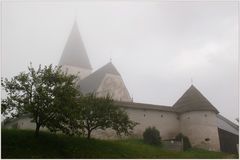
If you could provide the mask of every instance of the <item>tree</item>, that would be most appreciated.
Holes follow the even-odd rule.
[[[92,131],[95,130],[100,129],[104,130],[108,128],[114,129],[119,136],[122,133],[126,134],[124,135],[130,134],[133,128],[137,123],[134,122],[130,120],[126,112],[125,112],[118,106],[114,105],[114,103],[110,96],[102,97],[97,97],[95,93],[91,93],[89,94],[80,96],[78,99],[78,104],[76,108],[75,116],[74,117],[78,124],[77,127],[81,129],[83,133],[86,133],[88,139],[90,139]]]
[[[183,143],[183,149],[184,151],[190,148],[191,148],[191,144],[189,138],[181,133],[179,133],[175,138],[175,140],[180,141]]]
[[[161,142],[160,132],[154,127],[150,127],[146,128],[143,134],[143,138],[146,143],[153,145],[159,145]]]
[[[2,99],[2,105],[1,107],[3,116],[11,113],[11,117],[18,117],[25,114],[29,114],[33,121],[36,125],[35,136],[38,136],[40,128],[46,126],[52,131],[63,130],[63,132],[69,133],[70,131],[66,124],[73,122],[71,118],[68,117],[71,113],[73,106],[75,106],[75,100],[78,94],[75,84],[76,76],[69,76],[62,72],[60,67],[54,67],[51,65],[41,68],[41,64],[36,71],[31,64],[28,68],[28,72],[21,72],[19,75],[15,76],[9,80],[6,78],[0,82],[2,82],[2,86],[5,90],[7,94],[6,99]]]

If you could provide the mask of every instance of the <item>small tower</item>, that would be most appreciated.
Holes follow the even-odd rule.
[[[59,62],[59,66],[62,66],[62,70],[68,74],[70,74],[77,75],[80,80],[81,80],[91,74],[92,70],[92,68],[89,59],[87,55],[86,50],[80,35],[80,31],[79,33],[77,22],[75,20],[74,26],[73,24],[72,30],[69,36],[66,44],[62,54],[61,58]]]
[[[173,106],[174,109],[178,114],[180,118],[180,132],[182,133],[189,138],[190,141],[192,146],[198,148],[203,148],[205,149],[219,151],[220,149],[219,139],[218,132],[217,117],[218,111],[200,92],[195,86],[192,85]]]

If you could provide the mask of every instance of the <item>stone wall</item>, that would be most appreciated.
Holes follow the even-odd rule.
[[[132,137],[142,138],[142,134],[148,126],[155,127],[160,131],[160,135],[163,140],[171,139],[175,138],[176,135],[181,132],[188,137],[193,147],[203,148],[209,150],[220,151],[220,145],[217,124],[217,120],[216,113],[209,111],[196,111],[184,113],[179,116],[174,112],[161,111],[152,109],[127,108],[126,108],[124,108],[128,114],[131,120],[140,123],[134,128]],[[17,120],[10,122],[3,127],[8,128],[13,128],[13,126],[17,124],[18,128],[23,129],[35,129],[35,123],[30,122],[30,118],[24,117]],[[124,136],[122,137],[117,136],[115,132],[111,128],[106,130],[98,130],[93,132],[92,136],[96,138],[105,139],[128,138]],[[41,130],[48,130],[45,128],[41,128]]]
[[[36,126],[36,124],[32,122],[31,123],[31,119],[27,117],[23,117],[16,120],[12,120],[14,121],[8,122],[5,126],[4,124],[4,128],[8,128],[8,129],[12,128],[19,129],[26,129],[35,130]],[[43,129],[41,126],[40,130],[45,130],[46,132],[47,128],[44,127]]]
[[[216,113],[211,111],[193,111],[191,112],[187,112],[180,115],[180,123],[181,133],[182,133],[188,137],[193,147],[202,148],[209,150],[219,151],[220,149],[219,138],[217,126],[217,120]]]
[[[131,120],[132,120],[139,123],[134,129],[134,134],[139,137],[142,137],[142,135],[146,128],[151,126],[152,128],[153,126],[155,127],[160,131],[160,135],[162,138],[163,139],[171,139],[175,137],[179,132],[180,130],[179,125],[179,121],[177,116],[176,113],[172,112],[168,112],[155,110],[139,109],[127,108],[126,111],[128,114]]]

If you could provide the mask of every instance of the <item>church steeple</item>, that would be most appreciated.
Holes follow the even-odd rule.
[[[65,70],[71,74],[78,74],[79,71],[80,73],[81,77],[80,80],[90,74],[92,69],[86,50],[83,42],[81,38],[77,23],[76,21],[75,21],[70,34],[68,38],[67,42],[63,51],[61,58],[59,62],[59,65],[63,67]],[[87,73],[86,75],[84,74]]]
[[[60,60],[59,65],[68,65],[72,66],[85,68],[88,69],[92,69],[90,62],[87,55],[85,47],[81,38],[77,23],[76,21],[75,21],[71,32],[67,42],[64,49],[62,56]]]

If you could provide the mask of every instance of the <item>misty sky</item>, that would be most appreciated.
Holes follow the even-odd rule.
[[[26,69],[30,62],[35,66],[47,64],[57,65],[74,22],[76,20],[90,60],[94,71],[109,62],[110,58],[122,76],[124,82],[135,102],[147,103],[172,106],[191,85],[191,77],[194,84],[202,93],[220,112],[224,116],[233,121],[239,114],[238,105],[238,40],[238,2],[191,2],[135,1],[86,1],[65,3],[66,1],[35,2],[27,1],[4,1],[2,5],[2,43],[1,64],[3,77],[11,77]]]

